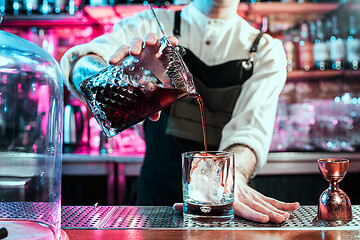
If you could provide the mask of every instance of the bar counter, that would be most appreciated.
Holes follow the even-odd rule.
[[[267,240],[315,240],[322,239],[337,240],[360,239],[358,230],[319,230],[260,230],[262,231],[254,230],[219,230],[215,231],[199,230],[65,230],[70,240],[95,240],[99,239],[110,240],[140,240],[145,239],[168,240],[186,239],[203,240],[209,240],[214,239],[218,240],[227,239]]]
[[[246,239],[250,240],[299,239],[303,240],[322,239],[340,240],[345,239],[360,239],[360,206],[352,206],[353,220],[345,224],[334,223],[330,224],[318,224],[312,220],[316,217],[317,206],[302,206],[291,215],[290,219],[280,224],[275,224],[271,223],[263,224],[253,222],[237,217],[231,222],[220,225],[210,226],[184,221],[181,213],[177,213],[170,207],[144,207],[122,206],[101,206],[97,207],[89,206],[63,206],[62,211],[62,228],[67,234],[70,240],[125,239],[197,239],[201,240],[220,239]]]

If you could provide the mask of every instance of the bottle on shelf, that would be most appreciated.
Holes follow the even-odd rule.
[[[55,0],[54,3],[54,12],[57,14],[66,12],[66,1],[64,0]]]
[[[338,17],[337,15],[333,15],[332,14],[331,19],[327,19],[328,33],[329,35],[328,42],[330,49],[330,56],[332,67],[332,69],[336,70],[340,70],[344,69],[344,65],[346,58],[346,41],[344,41],[341,31],[340,32]]]
[[[40,1],[40,3],[39,10],[42,15],[45,15],[54,13],[54,4],[53,0],[44,0]]]
[[[348,18],[348,35],[346,41],[347,65],[349,69],[354,70],[358,70],[359,68],[360,56],[360,35],[358,27],[356,24],[356,19],[354,14],[350,14]]]
[[[310,25],[310,30],[313,41],[313,56],[315,64],[316,69],[321,70],[331,69],[330,50],[329,45],[325,43],[325,38],[323,26],[323,22],[320,18],[316,20],[311,22]]]
[[[0,12],[3,17],[5,14],[17,16],[18,15],[39,15],[58,14],[65,13],[73,15],[79,10],[81,4],[81,0],[0,0]],[[114,1],[110,0],[108,1]]]
[[[291,72],[298,69],[298,56],[297,52],[296,43],[299,41],[297,31],[295,26],[290,28],[283,31],[283,38],[282,36],[283,46],[286,54],[287,62],[287,72]]]
[[[69,0],[68,4],[66,8],[66,13],[67,11],[70,15],[74,15],[78,9],[76,4],[74,0]]]
[[[309,31],[309,27],[307,21],[302,21],[300,25],[300,33],[299,38],[300,36],[300,40],[298,43],[298,49],[299,65],[299,69],[303,70],[308,71],[314,68],[313,47],[313,45]]]
[[[38,8],[38,1],[30,0],[23,0],[24,6],[24,10],[22,11],[26,12],[27,15],[32,15],[34,11]]]
[[[6,15],[5,14],[6,5],[5,0],[0,0],[0,15],[2,16]]]
[[[12,3],[13,7],[13,15],[19,15],[20,11],[22,7],[22,1],[17,0],[13,0],[13,5]]]

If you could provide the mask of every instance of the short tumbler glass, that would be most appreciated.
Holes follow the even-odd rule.
[[[218,151],[208,151],[207,153],[198,151],[191,152],[186,152],[182,154],[182,167],[184,214],[184,221],[193,221],[208,224],[215,224],[219,223],[230,222],[234,217],[233,201],[234,199],[234,154],[230,152]]]

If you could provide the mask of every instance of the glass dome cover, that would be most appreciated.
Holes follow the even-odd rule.
[[[41,48],[30,42],[15,35],[0,30],[0,226],[7,228],[9,233],[18,236],[22,239],[46,239],[60,239],[61,201],[61,165],[62,143],[63,80],[57,61]],[[30,231],[24,231],[25,227]]]

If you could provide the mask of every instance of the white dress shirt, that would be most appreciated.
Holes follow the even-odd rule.
[[[254,73],[244,84],[240,95],[235,104],[232,119],[224,126],[219,149],[222,150],[234,144],[245,144],[255,151],[257,158],[257,164],[254,174],[265,165],[273,131],[278,99],[286,80],[286,58],[281,41],[273,38],[265,33],[260,42],[254,62]],[[178,43],[191,51],[206,64],[210,66],[220,64],[228,61],[248,58],[248,53],[259,31],[247,23],[244,19],[237,15],[231,16],[227,19],[212,19],[199,12],[191,3],[183,8],[181,15],[181,35]],[[78,96],[74,87],[69,84],[69,70],[72,62],[78,57],[92,52],[99,55],[107,61],[121,45],[129,45],[134,37],[144,38],[150,32],[162,35],[150,11],[136,13],[134,17],[123,19],[114,26],[114,32],[97,38],[89,43],[76,46],[67,51],[61,60],[60,64],[65,77],[65,83],[72,92]],[[156,13],[167,36],[173,35],[174,21],[174,14],[173,10],[156,9]]]

